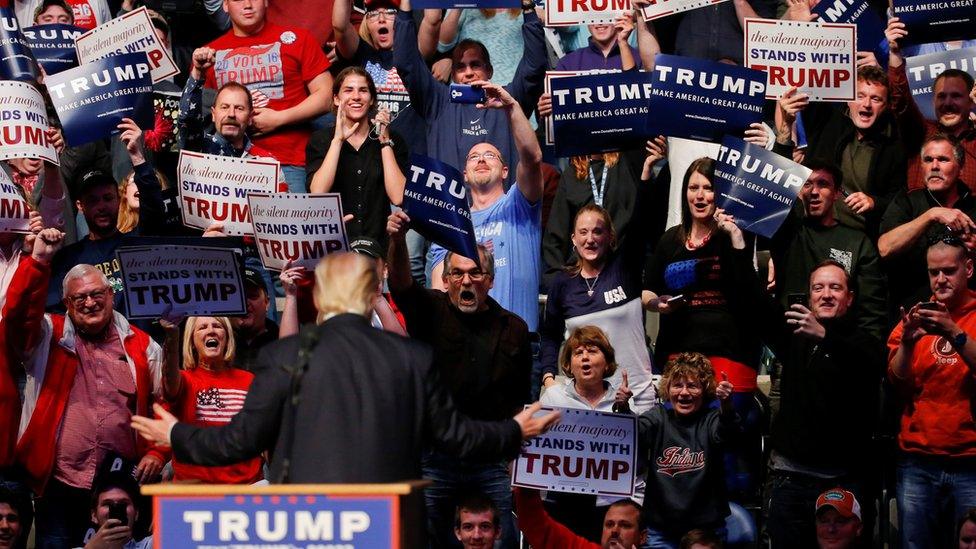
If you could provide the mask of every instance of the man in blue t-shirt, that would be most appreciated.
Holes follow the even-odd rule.
[[[504,185],[509,169],[498,147],[490,143],[477,143],[469,151],[462,171],[471,196],[471,213],[476,239],[493,253],[495,260],[494,285],[489,294],[504,308],[516,314],[524,320],[532,333],[538,329],[538,292],[540,279],[541,201],[543,186],[541,167],[541,151],[537,138],[518,103],[503,86],[481,81],[473,84],[483,86],[488,98],[484,108],[499,109],[506,114],[518,157],[515,182],[506,193]],[[444,289],[443,265],[446,249],[433,244],[427,259],[432,269],[431,281],[434,289]]]

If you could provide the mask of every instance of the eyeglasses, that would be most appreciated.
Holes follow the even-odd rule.
[[[102,289],[87,293],[68,296],[69,301],[75,306],[78,307],[83,306],[90,297],[94,302],[98,303],[104,300],[108,293],[107,287]]]
[[[482,153],[473,153],[469,155],[466,159],[468,163],[477,162],[483,159],[486,161],[495,160],[499,158],[499,155],[493,152],[490,151]]]
[[[454,269],[449,272],[449,276],[452,281],[459,282],[463,280],[466,274],[473,282],[480,282],[488,275],[479,269],[468,271],[463,271],[456,269]]]
[[[952,232],[948,231],[929,237],[927,241],[927,246],[930,247],[940,242],[954,247],[965,248],[965,243],[962,238],[961,238]]]
[[[691,394],[697,394],[701,393],[703,389],[702,386],[696,383],[692,383],[674,382],[670,387],[670,389],[679,392],[683,389],[687,390]]]
[[[395,17],[397,10],[395,9],[390,8],[386,9],[378,9],[369,11],[365,13],[366,18],[371,19],[375,19],[383,15],[390,17]]]

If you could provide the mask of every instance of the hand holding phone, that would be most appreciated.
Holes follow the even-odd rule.
[[[479,86],[473,86],[461,84],[456,84],[452,83],[450,86],[450,100],[452,103],[471,104],[481,104],[486,102],[486,95],[484,89]]]
[[[128,524],[127,505],[122,502],[109,502],[108,505],[109,509],[108,518],[118,520],[123,526]]]

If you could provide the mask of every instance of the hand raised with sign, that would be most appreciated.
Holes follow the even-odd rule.
[[[616,39],[618,44],[622,45],[628,42],[630,36],[634,29],[634,24],[633,13],[629,12],[625,12],[613,22],[616,33]]]
[[[286,296],[297,296],[298,292],[298,286],[297,282],[305,276],[306,268],[303,266],[292,266],[292,262],[289,262],[284,270],[280,273],[279,277]]]
[[[143,139],[143,131],[131,118],[123,118],[117,127],[120,132],[120,140],[124,145],[134,167],[145,163]]]
[[[889,67],[898,67],[902,65],[904,60],[901,54],[900,46],[898,41],[908,37],[908,32],[905,24],[900,21],[898,17],[892,17],[888,22],[885,31],[885,36],[888,42],[889,52]]]
[[[726,212],[722,209],[716,209],[714,217],[718,228],[728,234],[735,249],[740,250],[745,249],[745,242],[743,234],[741,230],[735,222],[734,217]]]
[[[65,148],[65,144],[61,130],[58,128],[52,126],[45,130],[45,135],[48,142],[55,150],[58,155],[62,154]]]
[[[643,167],[641,178],[642,181],[649,181],[651,177],[653,167],[659,162],[667,157],[668,153],[667,139],[663,136],[658,136],[651,140],[647,141],[645,149],[647,153]]]
[[[786,0],[787,8],[781,19],[791,21],[795,21],[810,22],[816,20],[819,16],[811,12],[811,8],[816,4],[816,1],[811,2],[808,0]]]
[[[809,105],[809,95],[804,93],[798,93],[798,87],[792,87],[785,92],[777,101],[777,106],[775,114],[776,140],[781,144],[785,144],[791,141],[793,129],[797,114]]]
[[[763,148],[766,148],[769,141],[769,137],[764,124],[759,122],[755,122],[749,125],[751,126],[744,132],[744,141],[748,142]]]
[[[543,93],[540,97],[537,107],[538,116],[542,118],[549,117],[552,113],[552,99],[551,94],[547,93]]]
[[[513,419],[519,424],[521,431],[523,440],[527,440],[544,433],[552,426],[558,423],[561,416],[560,412],[554,411],[541,417],[533,417],[535,413],[541,409],[541,403],[535,402],[527,408],[515,415]]]
[[[205,76],[205,72],[215,64],[215,56],[216,52],[213,48],[205,47],[195,49],[192,55],[192,64],[190,76],[196,80],[202,80]]]

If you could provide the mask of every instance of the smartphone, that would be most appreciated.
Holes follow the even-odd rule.
[[[685,299],[685,298],[682,293],[681,295],[673,296],[669,298],[666,302],[668,305],[684,303]]]
[[[109,509],[108,518],[112,519],[116,519],[120,521],[121,525],[128,525],[127,506],[124,502],[108,502]]]
[[[806,294],[798,293],[790,293],[787,297],[787,303],[789,307],[795,304],[800,305],[807,307],[808,301]]]
[[[486,95],[483,88],[474,86],[452,83],[450,86],[450,100],[452,103],[473,104],[478,104],[486,102]]]
[[[919,309],[930,310],[941,310],[942,308],[941,304],[936,301],[928,301],[926,302],[921,302],[917,305]]]

